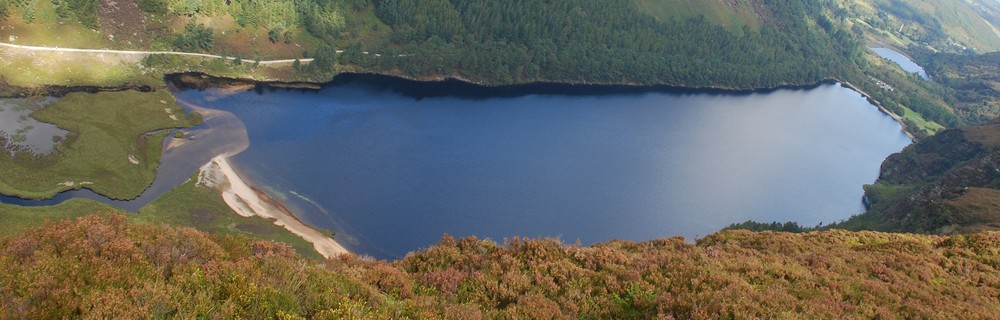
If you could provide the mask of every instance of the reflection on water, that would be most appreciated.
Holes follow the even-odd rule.
[[[54,102],[56,98],[36,98],[28,99],[0,98],[0,134],[6,141],[6,151],[11,152],[22,149],[37,155],[45,154],[51,152],[57,143],[65,138],[68,131],[63,130],[51,124],[41,122],[29,116],[31,112]]]
[[[904,70],[911,73],[916,73],[924,79],[929,79],[929,77],[923,68],[904,55],[898,52],[888,48],[871,48],[875,53],[882,57],[894,62]]]
[[[587,243],[619,239],[641,240],[678,235],[689,237],[711,233],[730,223],[752,219],[764,221],[797,221],[806,225],[841,220],[861,211],[862,185],[876,180],[881,160],[911,143],[893,120],[878,111],[858,93],[831,83],[810,89],[741,94],[646,90],[622,92],[584,93],[594,88],[574,88],[572,95],[526,86],[519,94],[512,88],[467,90],[460,86],[346,79],[319,91],[259,90],[224,97],[192,90],[175,93],[180,99],[236,114],[246,125],[251,147],[232,159],[244,175],[289,204],[305,222],[337,232],[337,239],[354,251],[379,257],[398,257],[436,242],[444,234],[501,239],[512,236],[548,236]]]

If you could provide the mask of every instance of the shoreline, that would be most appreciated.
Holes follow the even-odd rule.
[[[616,93],[632,93],[650,91],[659,91],[684,93],[731,94],[740,95],[774,92],[780,90],[794,90],[811,89],[826,84],[839,84],[861,94],[873,105],[900,124],[902,131],[914,142],[918,140],[901,117],[887,109],[870,95],[849,82],[835,77],[827,78],[811,84],[784,84],[772,87],[747,89],[730,88],[710,86],[706,87],[690,87],[662,84],[616,84],[553,82],[540,81],[523,83],[494,85],[486,84],[456,76],[444,76],[425,79],[406,76],[373,72],[341,72],[326,82],[257,80],[246,78],[219,76],[201,72],[164,74],[164,81],[172,88],[187,86],[191,88],[202,90],[211,87],[226,89],[237,89],[252,90],[264,87],[307,90],[320,90],[329,85],[334,84],[346,77],[354,77],[362,79],[370,77],[386,79],[420,85],[435,86],[454,84],[468,86],[463,92],[481,90],[492,91],[501,95],[508,94],[512,90],[537,89],[525,91],[531,94],[562,92],[569,94],[604,92],[611,94]]]
[[[869,103],[873,104],[875,106],[883,113],[887,115],[901,125],[903,132],[914,142],[919,141],[914,134],[910,132],[909,128],[904,121],[902,117],[887,109],[878,101],[874,99],[871,95],[850,83],[846,81],[837,81],[848,88],[859,93],[867,99]]]
[[[282,204],[263,191],[247,183],[239,174],[229,161],[230,154],[222,154],[215,157],[200,169],[199,178],[199,184],[214,186],[221,190],[223,199],[235,213],[245,217],[257,216],[273,221],[275,225],[281,226],[290,232],[313,244],[315,250],[325,258],[332,258],[352,253],[331,237],[304,223]]]

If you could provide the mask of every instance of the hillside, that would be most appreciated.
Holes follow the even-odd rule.
[[[934,53],[927,50],[911,50],[914,57],[922,63],[927,71],[938,82],[949,89],[948,97],[955,97],[947,102],[953,106],[959,116],[965,119],[970,123],[986,123],[1000,116],[1000,52],[996,52],[979,55],[966,55],[947,53]]]
[[[0,156],[0,193],[42,198],[66,189],[89,188],[115,198],[132,198],[152,182],[161,154],[156,149],[172,131],[199,123],[197,116],[183,117],[162,80],[165,74],[183,73],[210,83],[208,75],[255,80],[325,82],[340,72],[371,72],[430,81],[452,76],[487,86],[540,81],[748,89],[810,84],[832,79],[850,83],[900,118],[921,141],[885,161],[879,182],[865,187],[872,210],[850,220],[807,233],[723,231],[691,243],[678,238],[634,242],[616,241],[581,248],[550,239],[493,241],[449,238],[397,261],[376,261],[355,255],[319,261],[313,245],[265,218],[237,216],[224,201],[219,188],[188,181],[136,213],[123,217],[118,209],[78,198],[53,207],[0,207],[0,318],[308,318],[559,318],[698,318],[991,318],[1000,312],[1000,171],[1000,122],[988,123],[999,114],[996,54],[965,55],[1000,50],[999,6],[984,0],[819,0],[618,0],[596,1],[443,0],[219,1],[185,0],[0,0],[0,42],[47,47],[170,51],[213,54],[213,58],[160,54],[80,53],[0,47],[0,97],[64,96],[55,104],[32,115],[72,132],[51,155],[30,160],[25,153]],[[868,52],[866,44],[881,43],[904,50],[926,66],[935,81],[925,81]],[[809,230],[793,224],[749,224],[756,229]],[[938,234],[922,235],[834,230],[830,228]]]
[[[811,227],[801,226],[793,222],[783,223],[762,223],[751,221],[731,225],[725,229],[776,230],[795,232],[841,229],[852,230],[873,230],[885,232],[910,232],[930,234],[960,234],[1000,230],[1000,120],[988,124],[948,129],[909,146],[899,153],[891,155],[882,163],[880,177],[876,183],[864,187],[869,209],[864,213],[843,221],[823,226]]]
[[[734,232],[715,233],[692,245],[676,238],[633,243],[619,241],[583,247],[565,245],[553,240],[508,240],[504,246],[472,238],[458,240],[446,237],[437,245],[392,262],[345,257],[324,262],[301,259],[286,245],[240,238],[209,236],[193,230],[125,223],[123,215],[93,216],[44,225],[2,242],[0,283],[4,283],[0,311],[5,318],[120,317],[189,318],[426,318],[465,319],[523,318],[542,319],[589,318],[647,319],[656,317],[704,319],[777,317],[840,318],[919,318],[928,319],[989,318],[999,312],[998,233],[945,237],[836,231],[803,234]]]
[[[969,53],[973,52],[980,53],[1000,51],[1000,26],[995,7],[990,7],[990,0],[862,0],[860,1],[838,1],[840,7],[850,19],[853,28],[863,29],[870,41],[883,43],[890,46],[903,47],[915,46],[928,48],[935,51]]]
[[[316,58],[300,70],[307,79],[326,79],[340,71],[364,70],[428,79],[453,76],[491,84],[504,84],[537,81],[643,84],[669,84],[691,87],[760,88],[792,84],[810,84],[839,75],[861,56],[861,49],[823,9],[822,4],[809,5],[783,0],[727,1],[649,1],[627,0],[601,1],[422,1],[400,0],[370,1],[245,1],[125,0],[109,3],[83,0],[49,1],[1,1],[0,40],[16,44],[57,47],[170,50],[208,52],[239,58],[246,62],[267,59]],[[202,69],[222,69],[208,66],[212,59],[187,59],[183,62],[151,65],[155,68],[180,65]],[[261,76],[295,77],[275,70]]]
[[[1000,123],[947,130],[909,147],[901,153],[890,156],[882,165],[882,172],[877,184],[866,186],[866,193],[871,201],[871,210],[865,214],[845,222],[843,226],[848,228],[907,232],[960,233],[1000,229],[1000,174],[997,170],[1000,166]]]

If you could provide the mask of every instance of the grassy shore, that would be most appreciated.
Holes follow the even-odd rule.
[[[191,227],[203,232],[219,235],[246,235],[257,239],[278,241],[291,245],[301,255],[313,258],[320,258],[319,253],[314,249],[312,244],[277,225],[270,220],[259,217],[244,217],[233,212],[231,208],[225,203],[219,189],[198,185],[195,177],[186,183],[164,194],[154,202],[141,209],[138,214],[129,216],[133,221],[157,224],[165,224],[177,227]]]
[[[156,200],[140,210],[138,214],[128,214],[129,222],[137,224],[163,224],[175,227],[190,227],[209,234],[222,236],[231,235],[241,235],[263,240],[270,240],[285,243],[292,246],[299,255],[311,258],[322,258],[310,243],[268,220],[260,217],[245,217],[235,214],[223,200],[219,191],[215,189],[196,185],[193,180],[166,193]],[[28,228],[41,225],[47,222],[56,222],[96,214],[126,214],[123,210],[89,199],[75,198],[54,206],[27,207],[5,204],[0,204],[0,240],[16,236]]]
[[[89,199],[78,198],[68,200],[60,204],[53,206],[25,207],[14,205],[4,204],[0,204],[0,238],[7,238],[15,236],[27,228],[40,225],[47,221],[53,222],[80,217],[92,214],[123,213],[125,212],[114,207]]]
[[[153,181],[162,151],[162,142],[169,133],[166,129],[188,127],[199,122],[200,118],[195,115],[185,115],[168,91],[161,90],[147,93],[134,91],[91,93],[71,93],[47,107],[33,112],[31,116],[43,122],[51,123],[72,133],[57,145],[55,151],[44,155],[34,155],[26,152],[10,153],[0,153],[0,193],[25,198],[49,198],[62,191],[73,189],[86,188],[111,198],[120,199],[131,199],[141,194]]]

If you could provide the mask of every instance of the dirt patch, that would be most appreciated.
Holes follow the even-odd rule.
[[[99,18],[102,30],[106,32],[109,38],[108,40],[126,43],[130,45],[139,44],[145,44],[148,42],[145,13],[140,8],[136,0],[105,0],[100,2]]]

